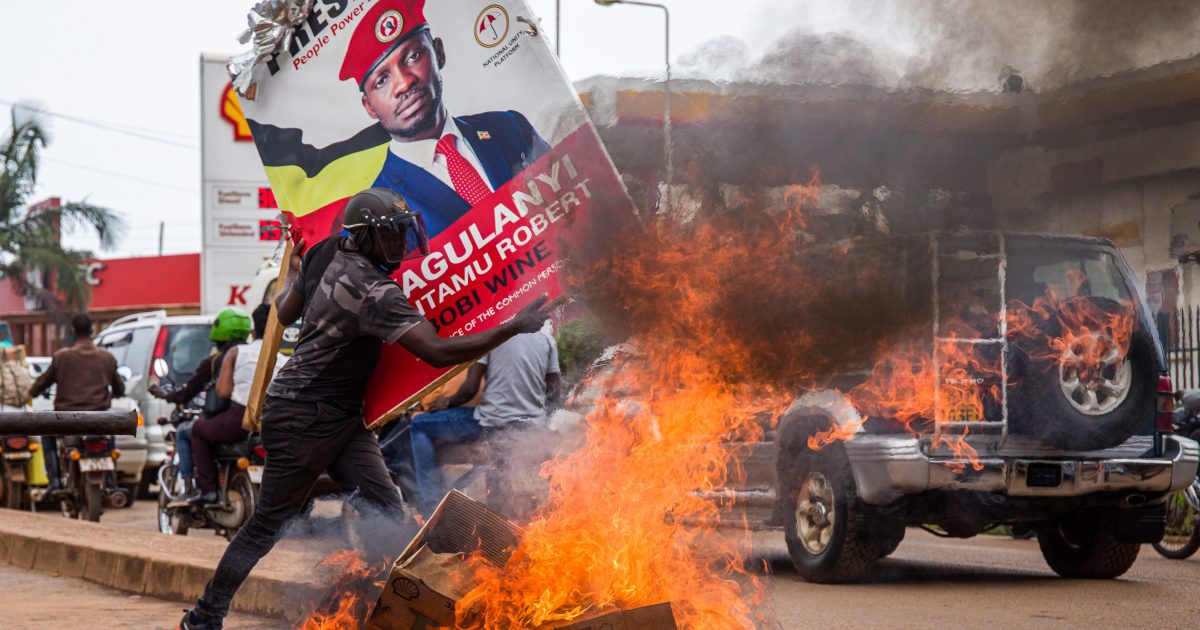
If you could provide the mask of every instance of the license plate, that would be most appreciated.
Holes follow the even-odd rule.
[[[116,470],[113,460],[109,458],[96,458],[92,459],[80,459],[78,462],[81,472],[110,471]]]
[[[263,466],[249,466],[247,470],[252,483],[261,484],[263,476]]]
[[[25,451],[21,452],[5,452],[3,456],[5,460],[14,461],[20,461],[32,459],[32,453]]]

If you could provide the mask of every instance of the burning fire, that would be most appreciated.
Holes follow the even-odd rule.
[[[957,460],[964,460],[977,470],[982,469],[976,449],[969,444],[970,423],[948,429],[946,423],[966,423],[999,419],[1004,398],[1001,384],[1005,382],[999,351],[981,339],[996,329],[993,323],[976,316],[986,310],[974,303],[951,316],[945,327],[948,331],[937,343],[937,357],[927,344],[908,342],[887,349],[875,365],[869,379],[846,393],[864,416],[858,426],[834,427],[808,439],[808,447],[817,450],[834,442],[852,440],[868,417],[896,420],[913,435],[933,435],[933,449],[945,444]],[[1004,319],[1007,341],[1032,362],[1060,370],[1064,379],[1074,378],[1094,401],[1096,394],[1092,385],[1113,376],[1127,357],[1134,330],[1133,303],[1084,297],[1080,290],[1087,280],[1079,270],[1067,272],[1067,287],[1051,286],[1029,306],[1019,300],[1010,300]],[[1016,379],[1010,379],[1009,386],[1021,385]],[[962,463],[954,463],[958,470],[966,469]]]
[[[688,227],[660,224],[626,240],[620,254],[574,277],[576,284],[611,288],[607,302],[623,313],[640,351],[638,360],[625,362],[588,417],[584,443],[570,454],[546,464],[541,472],[549,481],[549,498],[524,529],[521,543],[504,568],[478,560],[471,561],[461,577],[473,589],[458,602],[458,623],[465,628],[533,628],[618,609],[672,602],[678,623],[684,628],[749,628],[762,619],[757,607],[764,599],[763,583],[747,569],[748,531],[727,506],[697,495],[697,491],[716,491],[744,476],[740,464],[748,443],[762,437],[763,418],[774,419],[790,401],[786,391],[753,377],[759,370],[754,351],[745,344],[746,331],[729,318],[732,282],[773,282],[769,277],[754,278],[755,272],[779,273],[801,234],[802,208],[817,197],[820,182],[789,189],[786,209],[777,215],[761,215],[755,224],[736,226],[720,218]],[[721,523],[743,526],[740,535],[717,534]],[[636,406],[611,392],[638,392]]]
[[[1124,361],[1128,354],[1134,331],[1134,307],[1132,303],[1092,299],[1079,295],[1087,279],[1082,272],[1072,271],[1068,274],[1068,286],[1064,288],[1049,287],[1045,296],[1037,299],[1030,306],[1016,301],[1010,305],[1008,323],[1010,337],[1021,342],[1024,350],[1032,359],[1055,362],[1065,374],[1085,384],[1099,382]]]
[[[1087,380],[1096,361],[1128,352],[1133,309],[1113,309],[1051,293],[1029,306],[1013,301],[1002,319],[981,300],[958,299],[959,310],[943,314],[936,336],[920,315],[880,317],[879,305],[894,301],[885,257],[843,241],[811,248],[813,223],[806,214],[821,195],[818,175],[806,186],[790,187],[778,212],[747,200],[745,207],[705,216],[688,225],[673,224],[670,216],[653,226],[621,227],[595,252],[600,260],[575,261],[569,280],[595,311],[637,346],[638,354],[619,365],[586,419],[586,432],[570,453],[545,464],[539,472],[548,480],[548,498],[524,526],[520,543],[504,566],[495,566],[476,554],[454,576],[466,592],[454,611],[460,628],[546,628],[614,610],[670,602],[681,628],[748,628],[764,623],[765,585],[748,567],[749,530],[727,498],[710,498],[744,478],[741,462],[750,447],[789,405],[795,392],[846,365],[874,362],[870,378],[847,393],[864,420],[895,421],[914,434],[934,435],[962,460],[978,466],[978,455],[966,439],[972,422],[995,419],[1005,397],[1002,335],[1033,356],[1068,362]],[[332,607],[311,617],[303,628],[354,628],[367,606],[351,588]],[[809,439],[810,449],[853,438],[858,427],[834,427]],[[373,571],[359,560],[341,559],[346,575],[360,581]]]
[[[331,573],[330,580],[333,584],[323,602],[315,608],[303,622],[297,626],[297,630],[358,630],[374,603],[374,598],[377,594],[369,587],[378,585],[372,583],[380,574],[381,566],[371,566],[360,551],[352,550],[341,550],[332,554],[320,563],[319,567]]]

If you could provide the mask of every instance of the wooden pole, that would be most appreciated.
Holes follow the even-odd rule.
[[[263,341],[242,425],[248,431],[259,431],[261,423],[261,416],[269,375],[273,374],[277,355],[281,342],[284,328],[279,321],[274,299],[272,299],[270,313],[264,334]],[[288,238],[283,253],[278,277],[275,284],[277,292],[283,289],[290,268],[294,245]]]

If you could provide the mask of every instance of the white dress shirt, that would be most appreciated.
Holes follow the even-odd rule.
[[[440,138],[452,133],[457,139],[455,145],[460,154],[474,167],[490,190],[494,190],[480,162],[469,143],[465,141],[453,117],[448,113],[443,130],[434,139],[399,142],[393,138],[388,149],[396,156],[425,170],[436,177],[453,190],[454,186],[449,173],[445,158],[436,152],[436,148]]]

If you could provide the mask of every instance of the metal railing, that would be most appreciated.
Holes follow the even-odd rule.
[[[1173,318],[1164,318],[1160,315],[1157,323],[1161,339],[1166,349],[1170,373],[1174,387],[1178,389],[1200,389],[1200,306],[1185,306],[1176,311]]]

